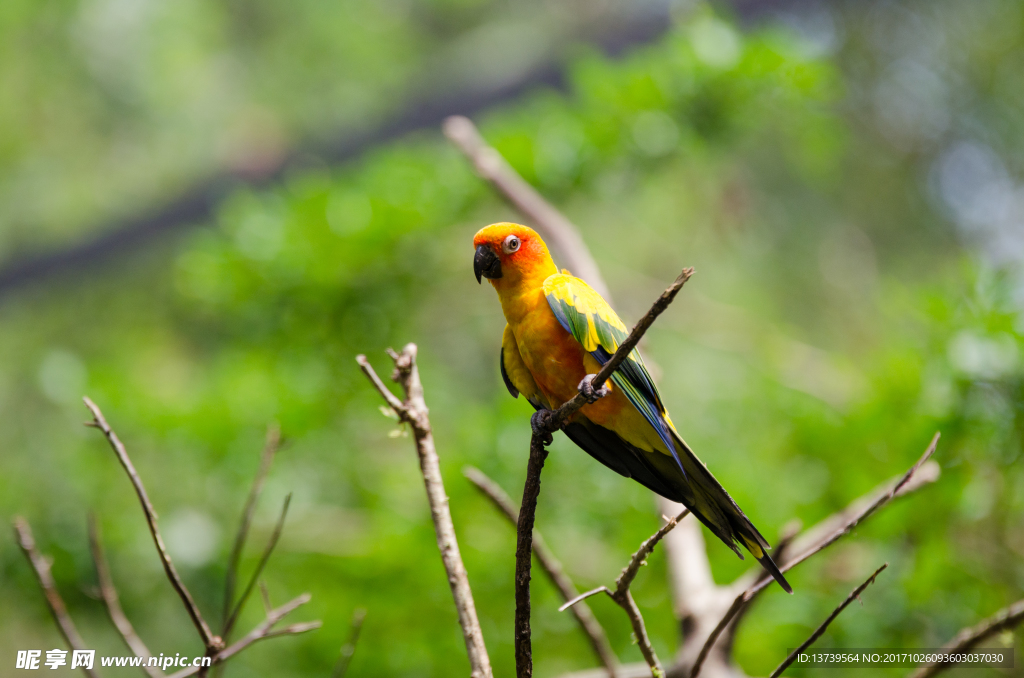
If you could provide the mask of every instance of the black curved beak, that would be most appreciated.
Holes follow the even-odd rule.
[[[478,283],[482,283],[481,276],[485,277],[489,279],[497,279],[502,277],[501,262],[491,247],[485,244],[482,244],[477,247],[474,259],[474,272]]]

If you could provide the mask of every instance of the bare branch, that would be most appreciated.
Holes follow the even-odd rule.
[[[236,622],[241,611],[253,590],[281,536],[291,500],[292,494],[290,493],[285,497],[279,517],[272,534],[265,547],[257,566],[237,603],[227,620],[222,636],[227,639]]]
[[[567,601],[557,609],[561,612],[567,609],[573,609],[580,604],[586,599],[600,593],[605,593],[612,597],[613,592],[605,586],[603,585],[578,595]]]
[[[181,599],[192,621],[199,633],[208,651],[216,651],[224,647],[223,639],[213,634],[175,568],[164,544],[157,525],[157,515],[149,499],[143,484],[130,459],[123,444],[107,423],[101,410],[86,396],[83,401],[94,417],[94,421],[90,424],[102,431],[126,472],[137,494],[143,509],[149,529],[166,574],[169,580]]]
[[[942,652],[948,652],[952,654],[963,652],[975,647],[980,643],[1001,632],[1013,629],[1024,622],[1024,598],[1003,609],[986,619],[971,627],[964,628],[942,648]],[[909,678],[930,678],[954,666],[954,663],[937,663],[919,667]]]
[[[639,571],[640,567],[646,564],[646,560],[656,546],[684,517],[690,513],[689,509],[684,509],[674,518],[668,519],[665,525],[661,528],[651,537],[643,542],[637,552],[633,554],[629,564],[623,570],[616,582],[616,593],[620,594],[626,591]]]
[[[605,632],[588,605],[576,602],[570,608],[587,637],[598,659],[607,670],[610,678],[616,678],[618,662],[608,640]],[[571,601],[577,597],[578,590],[560,562],[548,546],[538,530],[534,528],[533,537],[533,552],[542,568],[559,591],[565,601]],[[513,526],[517,525],[519,512],[511,499],[499,485],[478,469],[468,466],[463,469],[464,474],[509,520]]]
[[[909,487],[914,475],[927,461],[935,451],[940,435],[936,433],[925,452],[911,468],[886,492],[882,494],[851,516],[840,526],[823,539],[808,548],[795,558],[780,566],[780,571],[784,573],[826,548],[848,533],[861,522],[890,502],[894,497],[899,496],[902,489]],[[764,579],[738,595],[707,639],[690,673],[690,678],[696,678],[699,674],[702,664],[721,633],[739,612],[748,603],[774,580]]]
[[[672,284],[662,293],[649,310],[636,324],[625,341],[618,348],[593,379],[592,385],[595,390],[599,390],[619,366],[633,350],[658,316],[671,304],[677,294],[694,272],[693,267],[684,268]],[[582,393],[577,393],[572,399],[562,405],[551,415],[548,427],[552,432],[562,425],[573,414],[587,403],[587,397]]]
[[[118,593],[114,585],[101,543],[97,521],[94,514],[90,513],[88,517],[88,524],[90,548],[97,573],[100,594],[104,602],[112,622],[133,654],[143,659],[142,666],[143,671],[153,678],[163,677],[164,673],[155,667],[147,666],[147,660],[152,654],[148,648],[135,631],[133,626],[127,618],[120,604]]]
[[[57,589],[51,571],[51,562],[39,553],[29,524],[24,518],[17,516],[12,520],[17,542],[33,569],[61,635],[73,650],[85,650],[85,643],[77,630]],[[98,674],[94,670],[82,667],[83,672],[91,678],[97,678]]]
[[[471,120],[462,116],[451,116],[444,121],[443,130],[450,141],[460,149],[473,164],[480,176],[494,185],[555,247],[573,274],[585,280],[607,300],[611,301],[608,288],[577,227],[548,202],[527,182],[516,172],[494,148],[488,146]]]
[[[603,586],[585,593],[569,601],[558,609],[563,610],[576,604],[588,597],[597,593],[604,592],[626,611],[639,647],[654,678],[659,678],[665,675],[655,652],[648,638],[642,616],[632,597],[629,587],[642,565],[646,564],[646,559],[661,540],[688,514],[689,510],[684,509],[678,516],[667,520],[666,525],[659,529],[654,535],[643,542],[637,552],[633,554],[628,565],[624,569],[616,581],[616,587],[614,591]]]
[[[349,637],[341,648],[339,659],[332,672],[331,678],[344,678],[349,668],[361,631],[362,626],[366,615],[366,610],[362,608],[358,608],[353,611],[350,627]]]
[[[665,678],[665,673],[655,652],[647,634],[643,619],[628,588],[621,594],[613,595],[613,599],[625,610],[630,620],[635,638],[643,656],[649,667],[653,678]]]
[[[436,533],[438,546],[448,577],[469,657],[472,678],[491,678],[492,672],[466,571],[461,556],[440,469],[419,374],[415,362],[417,347],[411,343],[405,346],[401,354],[389,351],[395,363],[393,379],[402,385],[406,401],[401,401],[384,386],[364,356],[358,356],[357,361],[368,378],[403,421],[408,422],[412,429]]]
[[[889,566],[887,562],[880,567],[866,580],[851,592],[847,597],[798,648],[793,651],[772,673],[768,678],[778,678],[795,660],[797,656],[813,644],[826,631],[828,627],[845,609],[854,599],[858,599],[865,589],[874,582],[877,576]]]
[[[533,535],[537,502],[540,490],[540,476],[548,453],[543,436],[535,432],[531,438],[530,451],[521,507],[519,512],[517,524],[517,540],[515,574],[515,598],[516,606],[514,626],[515,653],[517,673],[517,678],[531,678],[533,673],[532,657],[530,588],[532,559],[531,559]]]
[[[401,417],[405,415],[405,405],[387,387],[376,374],[365,355],[360,354],[356,356],[356,360],[364,373],[395,413]]]
[[[322,623],[318,621],[296,624],[274,632],[272,628],[287,615],[299,607],[309,602],[311,597],[309,593],[305,593],[270,612],[265,619],[244,637],[211,656],[211,666],[215,666],[225,661],[258,641],[287,634],[298,634],[319,628]],[[168,676],[168,678],[185,678],[201,672],[204,668],[198,667],[189,667]]]
[[[267,428],[265,444],[261,455],[260,464],[254,479],[243,510],[242,519],[230,554],[226,573],[224,599],[222,609],[221,635],[226,638],[228,631],[228,624],[231,614],[239,565],[257,503],[274,458],[281,445],[281,431],[279,425],[273,424]]]

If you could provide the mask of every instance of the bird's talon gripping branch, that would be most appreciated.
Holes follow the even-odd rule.
[[[593,385],[595,374],[587,374],[581,381],[578,386],[578,390],[586,397],[589,404],[593,404],[599,399],[609,394],[610,390],[607,385],[602,385],[601,389],[595,389]]]
[[[553,441],[552,433],[549,428],[553,412],[548,409],[540,409],[531,416],[531,428],[534,435],[539,437],[544,445],[550,445]]]

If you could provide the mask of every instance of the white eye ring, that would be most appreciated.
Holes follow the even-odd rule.
[[[510,235],[503,241],[503,249],[506,254],[510,254],[515,252],[521,247],[521,241],[516,235]]]

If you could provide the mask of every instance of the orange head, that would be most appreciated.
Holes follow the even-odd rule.
[[[479,283],[484,276],[496,286],[512,287],[524,281],[540,284],[550,275],[557,272],[547,247],[539,235],[531,228],[513,223],[503,222],[490,225],[478,231],[474,237],[475,256],[473,268]]]

